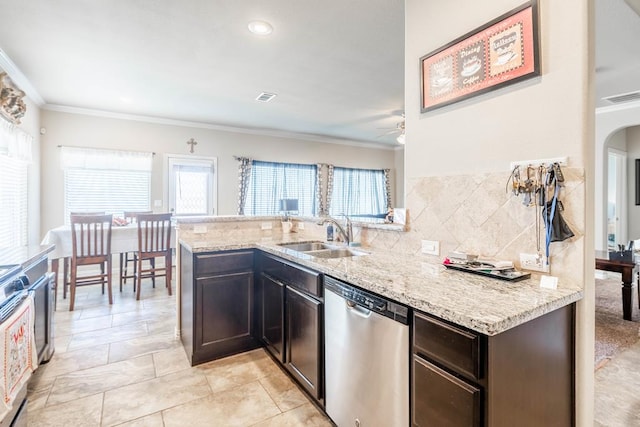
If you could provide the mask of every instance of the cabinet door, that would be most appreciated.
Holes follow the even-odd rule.
[[[294,289],[287,287],[286,292],[287,330],[286,338],[287,348],[287,357],[286,366],[289,371],[311,395],[319,401],[322,397],[322,348],[321,343],[322,335],[321,331],[322,319],[322,303]]]
[[[193,358],[195,363],[255,348],[256,344],[253,338],[253,272],[243,272],[200,279],[196,279],[195,341]]]
[[[476,427],[481,426],[481,390],[477,387],[460,379],[419,357],[414,355],[413,360],[413,408],[412,425],[418,427],[434,426],[443,427]]]
[[[263,273],[261,276],[262,284],[262,339],[268,349],[281,363],[285,363],[284,340],[284,285],[278,281]]]

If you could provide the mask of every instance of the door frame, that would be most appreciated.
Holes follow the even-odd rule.
[[[213,165],[212,181],[210,183],[210,195],[211,201],[207,215],[215,215],[218,211],[218,157],[202,156],[195,156],[179,154],[169,154],[165,153],[163,156],[163,191],[167,205],[167,211],[171,211],[173,201],[170,188],[171,182],[169,175],[170,175],[172,163],[174,161],[180,161],[192,163],[209,163]]]

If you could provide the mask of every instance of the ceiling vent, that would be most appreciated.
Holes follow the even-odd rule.
[[[640,100],[640,90],[632,92],[605,97],[602,99],[612,103],[616,104]]]
[[[268,102],[270,101],[278,95],[271,93],[262,92],[256,99],[257,101],[264,102]]]

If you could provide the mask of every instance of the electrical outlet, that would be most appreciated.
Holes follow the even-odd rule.
[[[154,207],[162,207],[162,200],[154,200]]]
[[[271,230],[273,226],[271,222],[262,222],[261,225],[261,230]]]
[[[422,253],[424,254],[440,256],[440,252],[439,241],[422,240]]]
[[[202,234],[206,233],[207,231],[207,226],[203,225],[194,225],[193,232],[193,233]]]
[[[536,254],[532,254],[520,253],[520,264],[522,269],[547,273],[549,272],[549,264],[547,264],[543,256]]]
[[[303,221],[298,221],[297,224],[297,229],[299,230],[303,230],[305,229],[305,225]]]

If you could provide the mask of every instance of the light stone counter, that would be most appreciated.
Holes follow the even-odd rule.
[[[295,234],[282,239],[265,238],[255,235],[255,239],[245,236],[213,242],[182,239],[179,241],[194,253],[254,248],[273,254],[407,305],[411,307],[487,335],[495,335],[540,316],[577,301],[583,297],[582,289],[578,284],[560,282],[556,290],[540,288],[538,275],[532,275],[531,279],[514,282],[504,281],[452,270],[414,255],[398,254],[376,249],[360,248],[370,254],[362,256],[328,259],[317,258],[281,247],[278,243],[297,240]],[[301,242],[311,239],[300,238]]]

